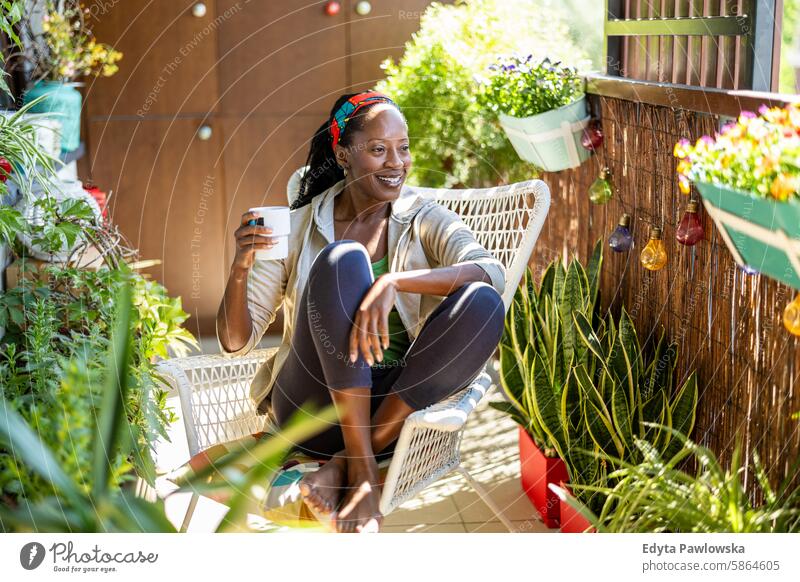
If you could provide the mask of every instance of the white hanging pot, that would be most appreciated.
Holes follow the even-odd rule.
[[[548,172],[554,172],[577,167],[590,156],[591,152],[581,146],[583,132],[590,120],[587,102],[585,96],[572,103],[540,114],[522,118],[513,117],[505,114],[499,114],[500,123],[516,151],[521,158]]]

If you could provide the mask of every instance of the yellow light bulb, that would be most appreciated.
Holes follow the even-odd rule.
[[[649,241],[642,251],[640,258],[641,263],[647,270],[656,271],[661,269],[667,264],[667,256],[665,247],[661,237],[662,233],[661,229],[657,227],[651,227]]]
[[[787,330],[794,335],[800,336],[800,294],[798,294],[793,301],[788,304],[784,310],[783,319],[784,324]]]

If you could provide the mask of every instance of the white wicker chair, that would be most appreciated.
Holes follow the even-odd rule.
[[[195,356],[164,361],[157,366],[160,372],[179,394],[190,454],[194,455],[218,443],[231,441],[256,432],[269,429],[266,417],[257,415],[248,397],[250,382],[259,366],[267,359],[271,349],[253,350],[247,356],[232,358],[225,355]],[[466,420],[490,387],[491,379],[484,370],[470,386],[441,402],[411,414],[404,423],[382,491],[380,510],[385,515],[451,471],[458,470],[508,529],[513,532],[513,527],[483,489],[460,464],[460,444]],[[547,185],[539,179],[495,188],[458,190],[418,188],[419,192],[458,213],[475,234],[479,242],[499,259],[507,268],[506,287],[503,300],[507,311],[523,275],[549,209],[550,195]],[[190,502],[182,528],[186,531],[197,501],[196,494]],[[296,180],[290,182],[288,194],[291,202],[293,191]]]

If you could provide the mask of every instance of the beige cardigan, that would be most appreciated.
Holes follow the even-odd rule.
[[[334,241],[334,225],[333,216],[334,198],[345,188],[343,180],[312,199],[311,203],[290,212],[291,230],[287,259],[255,261],[247,279],[247,301],[252,323],[252,333],[246,344],[236,351],[227,352],[220,342],[220,351],[232,357],[247,354],[257,345],[269,324],[273,322],[281,305],[285,307],[283,338],[278,349],[257,372],[250,386],[250,398],[263,414],[271,410],[269,395],[275,379],[289,352],[295,318],[295,302],[301,297],[311,265],[318,254],[326,245]],[[416,193],[412,187],[404,186],[398,199],[392,202],[387,234],[389,271],[398,272],[463,264],[476,264],[485,270],[498,293],[503,294],[505,282],[505,267],[477,242],[473,234],[456,213]],[[444,297],[401,292],[397,295],[396,308],[411,340],[416,337],[429,315]]]

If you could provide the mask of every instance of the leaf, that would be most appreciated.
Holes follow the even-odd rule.
[[[575,352],[578,345],[578,338],[573,319],[573,314],[581,311],[583,306],[581,282],[580,274],[577,265],[577,261],[573,261],[569,266],[563,287],[561,296],[557,298],[559,314],[562,328],[563,354],[565,363],[575,360]]]
[[[692,372],[675,397],[669,408],[671,419],[670,429],[688,437],[691,433],[695,424],[697,403],[698,399],[698,391],[696,373]],[[669,457],[675,454],[680,447],[680,443],[676,444],[673,438],[665,450],[665,456]]]
[[[566,272],[562,263],[560,260],[556,260],[553,265],[554,273],[552,292],[552,297],[556,303],[562,295],[566,277]]]
[[[583,313],[575,312],[573,318],[576,331],[580,340],[595,357],[600,360],[604,366],[606,361],[606,356],[601,342],[592,326]]]
[[[551,446],[555,447],[560,457],[565,458],[568,449],[565,441],[561,419],[559,413],[560,402],[557,394],[546,370],[543,359],[537,354],[534,358],[534,363],[531,371],[532,401],[536,419],[547,436]]]
[[[131,287],[123,284],[119,289],[115,301],[119,307],[111,343],[107,355],[106,377],[103,388],[101,405],[97,428],[97,440],[95,444],[92,477],[92,492],[94,497],[99,499],[109,493],[110,465],[123,435],[129,428],[125,410],[125,403],[127,399],[129,377],[128,370],[131,360],[131,335],[130,328],[132,312],[131,303]]]
[[[66,247],[71,248],[73,247],[81,234],[82,230],[79,225],[69,222],[62,222],[54,226],[54,230],[64,241]],[[55,245],[56,249],[60,244],[60,240]]]
[[[526,412],[522,404],[525,390],[525,384],[520,367],[520,362],[510,348],[505,345],[499,345],[500,352],[501,374],[500,376],[501,384],[506,394],[520,412],[524,413]]]
[[[602,240],[598,240],[596,243],[586,269],[588,282],[588,293],[591,306],[596,304],[599,290],[601,267],[602,269],[603,256],[602,249],[603,251]]]
[[[631,412],[625,389],[617,382],[613,382],[611,387],[612,409],[612,417],[614,422],[614,426],[621,442],[626,451],[633,448],[633,439],[631,423]]]
[[[553,295],[553,291],[556,267],[556,261],[549,264],[544,273],[541,280],[538,297],[540,298],[544,295]]]

